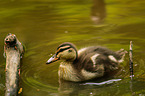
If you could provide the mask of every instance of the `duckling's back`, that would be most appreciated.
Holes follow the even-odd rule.
[[[83,74],[85,78],[86,77],[89,78],[89,75],[86,75],[87,74],[94,73],[93,75],[95,74],[95,76],[92,76],[93,78],[96,77],[100,77],[107,73],[108,72],[112,71],[117,70],[119,66],[118,66],[123,60],[124,55],[125,57],[125,52],[126,51],[122,50],[115,52],[106,48],[102,47],[98,47],[94,46],[92,47],[90,47],[84,48],[79,51],[78,52],[78,58],[74,63],[74,64],[77,69],[77,70],[81,70],[82,76]],[[90,77],[90,78],[91,80],[92,78]]]

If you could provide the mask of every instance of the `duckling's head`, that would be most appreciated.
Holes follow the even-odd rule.
[[[77,59],[77,55],[78,56],[76,47],[72,44],[72,43],[66,42],[60,45],[59,46],[57,49],[56,53],[45,63],[48,64],[49,64],[58,60],[63,60],[72,62]]]

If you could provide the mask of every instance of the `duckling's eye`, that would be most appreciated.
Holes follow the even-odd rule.
[[[72,50],[68,50],[68,52],[72,52]]]

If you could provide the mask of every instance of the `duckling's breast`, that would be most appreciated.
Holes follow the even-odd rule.
[[[75,70],[70,62],[61,62],[61,65],[60,63],[58,74],[60,79],[71,81],[77,82],[82,80],[81,79],[79,76],[79,75],[76,70]]]

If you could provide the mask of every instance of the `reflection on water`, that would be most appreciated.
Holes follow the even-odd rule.
[[[70,95],[73,96],[77,95],[84,96],[91,96],[95,95],[102,96],[106,96],[110,95],[119,96],[125,95],[126,96],[132,96],[136,95],[145,96],[145,65],[145,56],[144,52],[145,44],[145,22],[145,11],[145,0],[137,0],[132,2],[132,0],[116,0],[118,1],[112,0],[72,0],[19,0],[15,0],[12,3],[11,0],[1,0],[0,3],[0,56],[1,63],[0,64],[0,95],[4,96],[5,82],[5,60],[3,57],[3,42],[4,38],[8,33],[12,33],[16,34],[19,39],[24,43],[26,47],[26,51],[22,60],[21,73],[21,82],[20,86],[24,91],[20,94],[23,96],[66,96]],[[82,47],[98,45],[107,47],[113,50],[119,50],[121,47],[128,51],[129,41],[133,41],[134,46],[133,48],[134,54],[133,58],[134,62],[134,71],[135,79],[130,84],[129,71],[129,67],[128,56],[126,56],[125,61],[122,65],[121,63],[122,69],[121,74],[117,75],[113,80],[119,78],[120,81],[114,82],[110,84],[107,84],[102,81],[98,81],[90,82],[77,83],[69,82],[58,82],[58,68],[60,61],[50,65],[45,64],[46,60],[51,57],[51,55],[56,49],[59,44],[65,42],[70,42],[75,43],[79,50]],[[97,84],[104,84],[98,86]],[[90,13],[92,19],[90,19]]]
[[[145,88],[144,87],[145,82],[143,81],[133,80],[135,81],[129,81],[129,79],[123,79],[125,80],[117,79],[111,79],[113,80],[104,81],[99,83],[95,82],[89,83],[77,83],[64,81],[60,83],[59,90],[58,88],[60,96],[75,96],[83,94],[83,95],[87,96],[91,95],[92,96],[92,95],[98,96],[102,95],[100,96],[108,96],[112,95],[119,96],[137,96],[139,95],[144,96],[144,94],[145,90],[141,90]],[[138,87],[140,88],[137,88]]]
[[[96,24],[100,23],[106,16],[106,11],[105,4],[104,0],[93,0],[93,5],[91,9],[91,17],[92,21],[96,22],[94,23]]]
[[[92,88],[90,89],[94,88],[92,86],[100,88],[98,87],[101,86],[102,86],[106,84],[107,85],[112,84],[116,82],[122,80],[120,79],[111,79],[113,80],[103,81],[99,83],[95,82],[92,82],[88,83],[90,82],[86,83],[87,82],[81,83],[77,83],[66,81],[60,80],[59,83],[59,89],[58,89],[61,95],[63,96],[64,94],[67,95],[73,96],[74,95],[79,95],[80,93],[79,92],[84,90],[88,88]],[[92,95],[90,94],[97,95],[92,92],[86,92],[87,94],[85,95],[90,95],[88,94]]]

